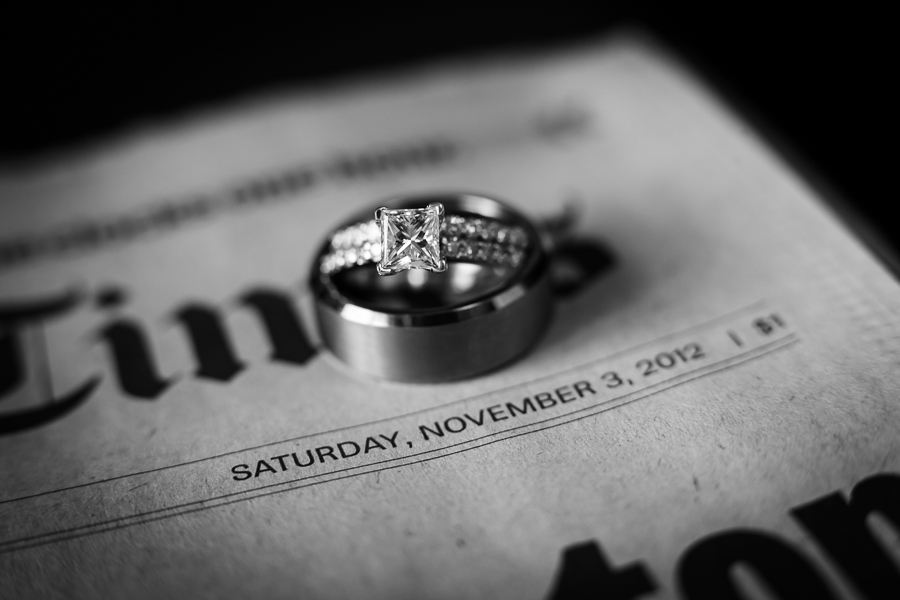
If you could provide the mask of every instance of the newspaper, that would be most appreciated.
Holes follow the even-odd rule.
[[[192,116],[142,127],[95,147],[27,169],[6,167],[0,183],[0,597],[385,598],[619,598],[878,597],[900,581],[899,286],[788,164],[683,66],[640,34],[623,33],[585,47],[453,63],[305,91],[285,90]],[[514,364],[475,379],[437,385],[380,382],[354,373],[319,344],[306,285],[313,253],[331,227],[358,210],[397,193],[473,190],[504,199],[539,220],[574,202],[583,210],[559,276],[553,324],[534,350]]]

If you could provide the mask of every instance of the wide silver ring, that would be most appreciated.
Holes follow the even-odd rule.
[[[474,194],[443,194],[398,197],[386,200],[373,220],[374,208],[346,221],[327,236],[314,258],[310,284],[315,300],[317,320],[324,345],[337,357],[355,369],[377,378],[413,382],[439,382],[469,377],[499,367],[528,351],[541,336],[550,318],[552,301],[548,273],[548,262],[538,230],[524,215],[498,200]],[[450,228],[448,218],[440,228],[439,254],[425,263],[392,269],[392,277],[383,277],[383,252],[373,251],[376,243],[383,251],[386,241],[374,234],[384,228],[383,211],[419,210],[440,204],[443,213],[463,228]],[[337,252],[353,248],[352,261],[346,255],[338,262]]]

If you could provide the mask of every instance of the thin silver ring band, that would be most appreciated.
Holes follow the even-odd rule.
[[[522,228],[527,237],[526,252],[517,266],[498,267],[455,264],[445,273],[408,272],[399,285],[393,281],[403,275],[387,278],[374,277],[374,265],[369,265],[338,273],[330,273],[320,268],[323,259],[332,249],[331,237],[325,240],[314,258],[310,283],[315,299],[317,320],[324,345],[342,361],[359,371],[381,379],[412,382],[439,382],[465,378],[497,368],[529,350],[543,333],[551,315],[551,293],[548,275],[548,262],[535,226],[519,212],[494,199],[471,194],[443,194],[389,199],[384,204],[394,207],[421,206],[431,202],[442,202],[448,213],[492,219]],[[417,305],[426,293],[416,294],[417,280],[429,276],[437,301]],[[455,283],[473,278],[473,274],[485,276],[487,284],[474,286],[465,292],[456,292]],[[346,222],[344,228],[363,221],[370,210]],[[391,294],[401,299],[397,307],[390,304]]]

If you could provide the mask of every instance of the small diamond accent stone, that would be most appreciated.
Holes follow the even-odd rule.
[[[519,227],[515,227],[510,231],[509,240],[510,244],[514,246],[524,247],[527,242],[527,235],[523,229]]]
[[[421,209],[380,209],[381,241],[381,261],[379,265],[379,272],[385,274],[394,274],[407,269],[424,269],[434,271],[444,271],[444,263],[440,249],[440,232],[443,215],[442,207],[437,203]]]

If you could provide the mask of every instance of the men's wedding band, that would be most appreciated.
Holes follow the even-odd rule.
[[[495,368],[529,351],[545,329],[552,311],[547,260],[537,229],[524,215],[498,200],[470,194],[394,197],[379,207],[350,219],[328,236],[315,256],[310,283],[316,302],[316,314],[323,343],[333,354],[356,370],[383,379],[414,382],[435,382],[466,378]]]

